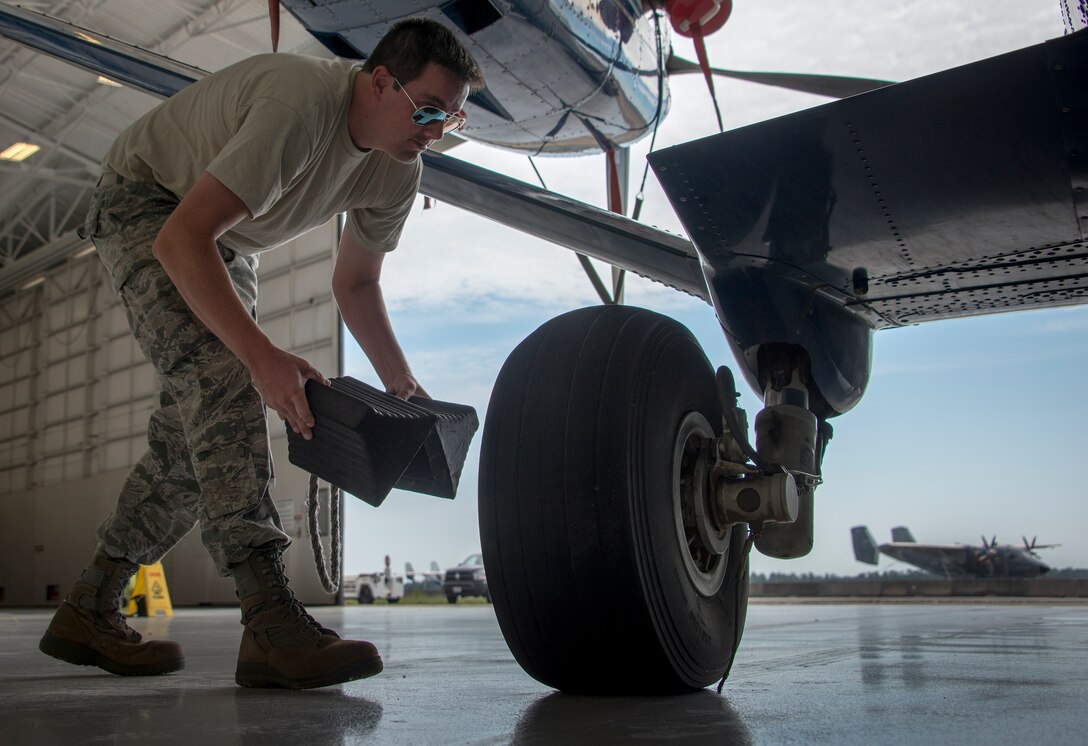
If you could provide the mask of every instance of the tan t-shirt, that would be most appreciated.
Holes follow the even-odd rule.
[[[419,186],[422,162],[401,163],[379,151],[360,152],[348,135],[347,114],[358,63],[282,54],[264,54],[236,63],[182,90],[124,130],[104,159],[103,168],[134,180],[152,180],[182,198],[206,169],[243,201],[254,217],[243,220],[220,238],[222,244],[243,254],[253,254],[281,244],[324,223],[340,212],[348,211],[347,230],[354,241],[367,251],[386,252],[395,248]]]

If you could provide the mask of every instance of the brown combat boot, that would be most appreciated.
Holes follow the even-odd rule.
[[[236,684],[245,687],[278,687],[304,689],[326,686],[368,677],[383,671],[383,664],[376,648],[370,642],[343,640],[314,620],[289,588],[281,560],[282,548],[277,545],[255,549],[248,559],[232,568],[240,599],[244,629],[236,672]]]
[[[138,566],[123,559],[110,559],[99,551],[82,574],[80,579],[58,609],[39,644],[39,649],[50,656],[78,665],[94,665],[117,675],[158,675],[180,670],[184,667],[184,653],[176,642],[160,640],[143,642],[139,633],[129,627],[119,607],[126,586]]]

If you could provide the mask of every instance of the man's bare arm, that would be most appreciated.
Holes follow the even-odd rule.
[[[259,327],[237,295],[216,245],[216,239],[250,214],[243,201],[216,179],[205,171],[165,223],[153,245],[153,252],[192,311],[248,368],[255,386],[267,405],[278,413],[298,433],[309,439],[314,420],[305,397],[304,386],[306,378],[327,382],[323,375],[302,358],[290,354],[274,345]]]
[[[405,399],[414,396],[429,397],[417,381],[394,334],[385,305],[380,285],[380,278],[384,254],[369,252],[358,246],[345,231],[341,240],[333,276],[333,293],[346,325],[366,354],[389,393]]]

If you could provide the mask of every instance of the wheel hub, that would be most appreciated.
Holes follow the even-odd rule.
[[[718,591],[725,577],[726,565],[725,554],[729,547],[730,537],[729,527],[719,528],[713,520],[708,487],[708,476],[715,435],[705,417],[700,412],[689,412],[680,423],[674,443],[672,463],[672,494],[674,518],[684,566],[690,580],[701,595],[710,596]]]

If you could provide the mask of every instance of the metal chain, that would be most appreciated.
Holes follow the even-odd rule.
[[[330,484],[330,531],[332,538],[332,545],[329,563],[331,568],[327,569],[318,528],[318,513],[319,509],[318,490],[318,477],[311,473],[307,498],[308,528],[318,576],[325,590],[330,593],[336,593],[340,588],[342,551],[340,523],[341,489]]]

